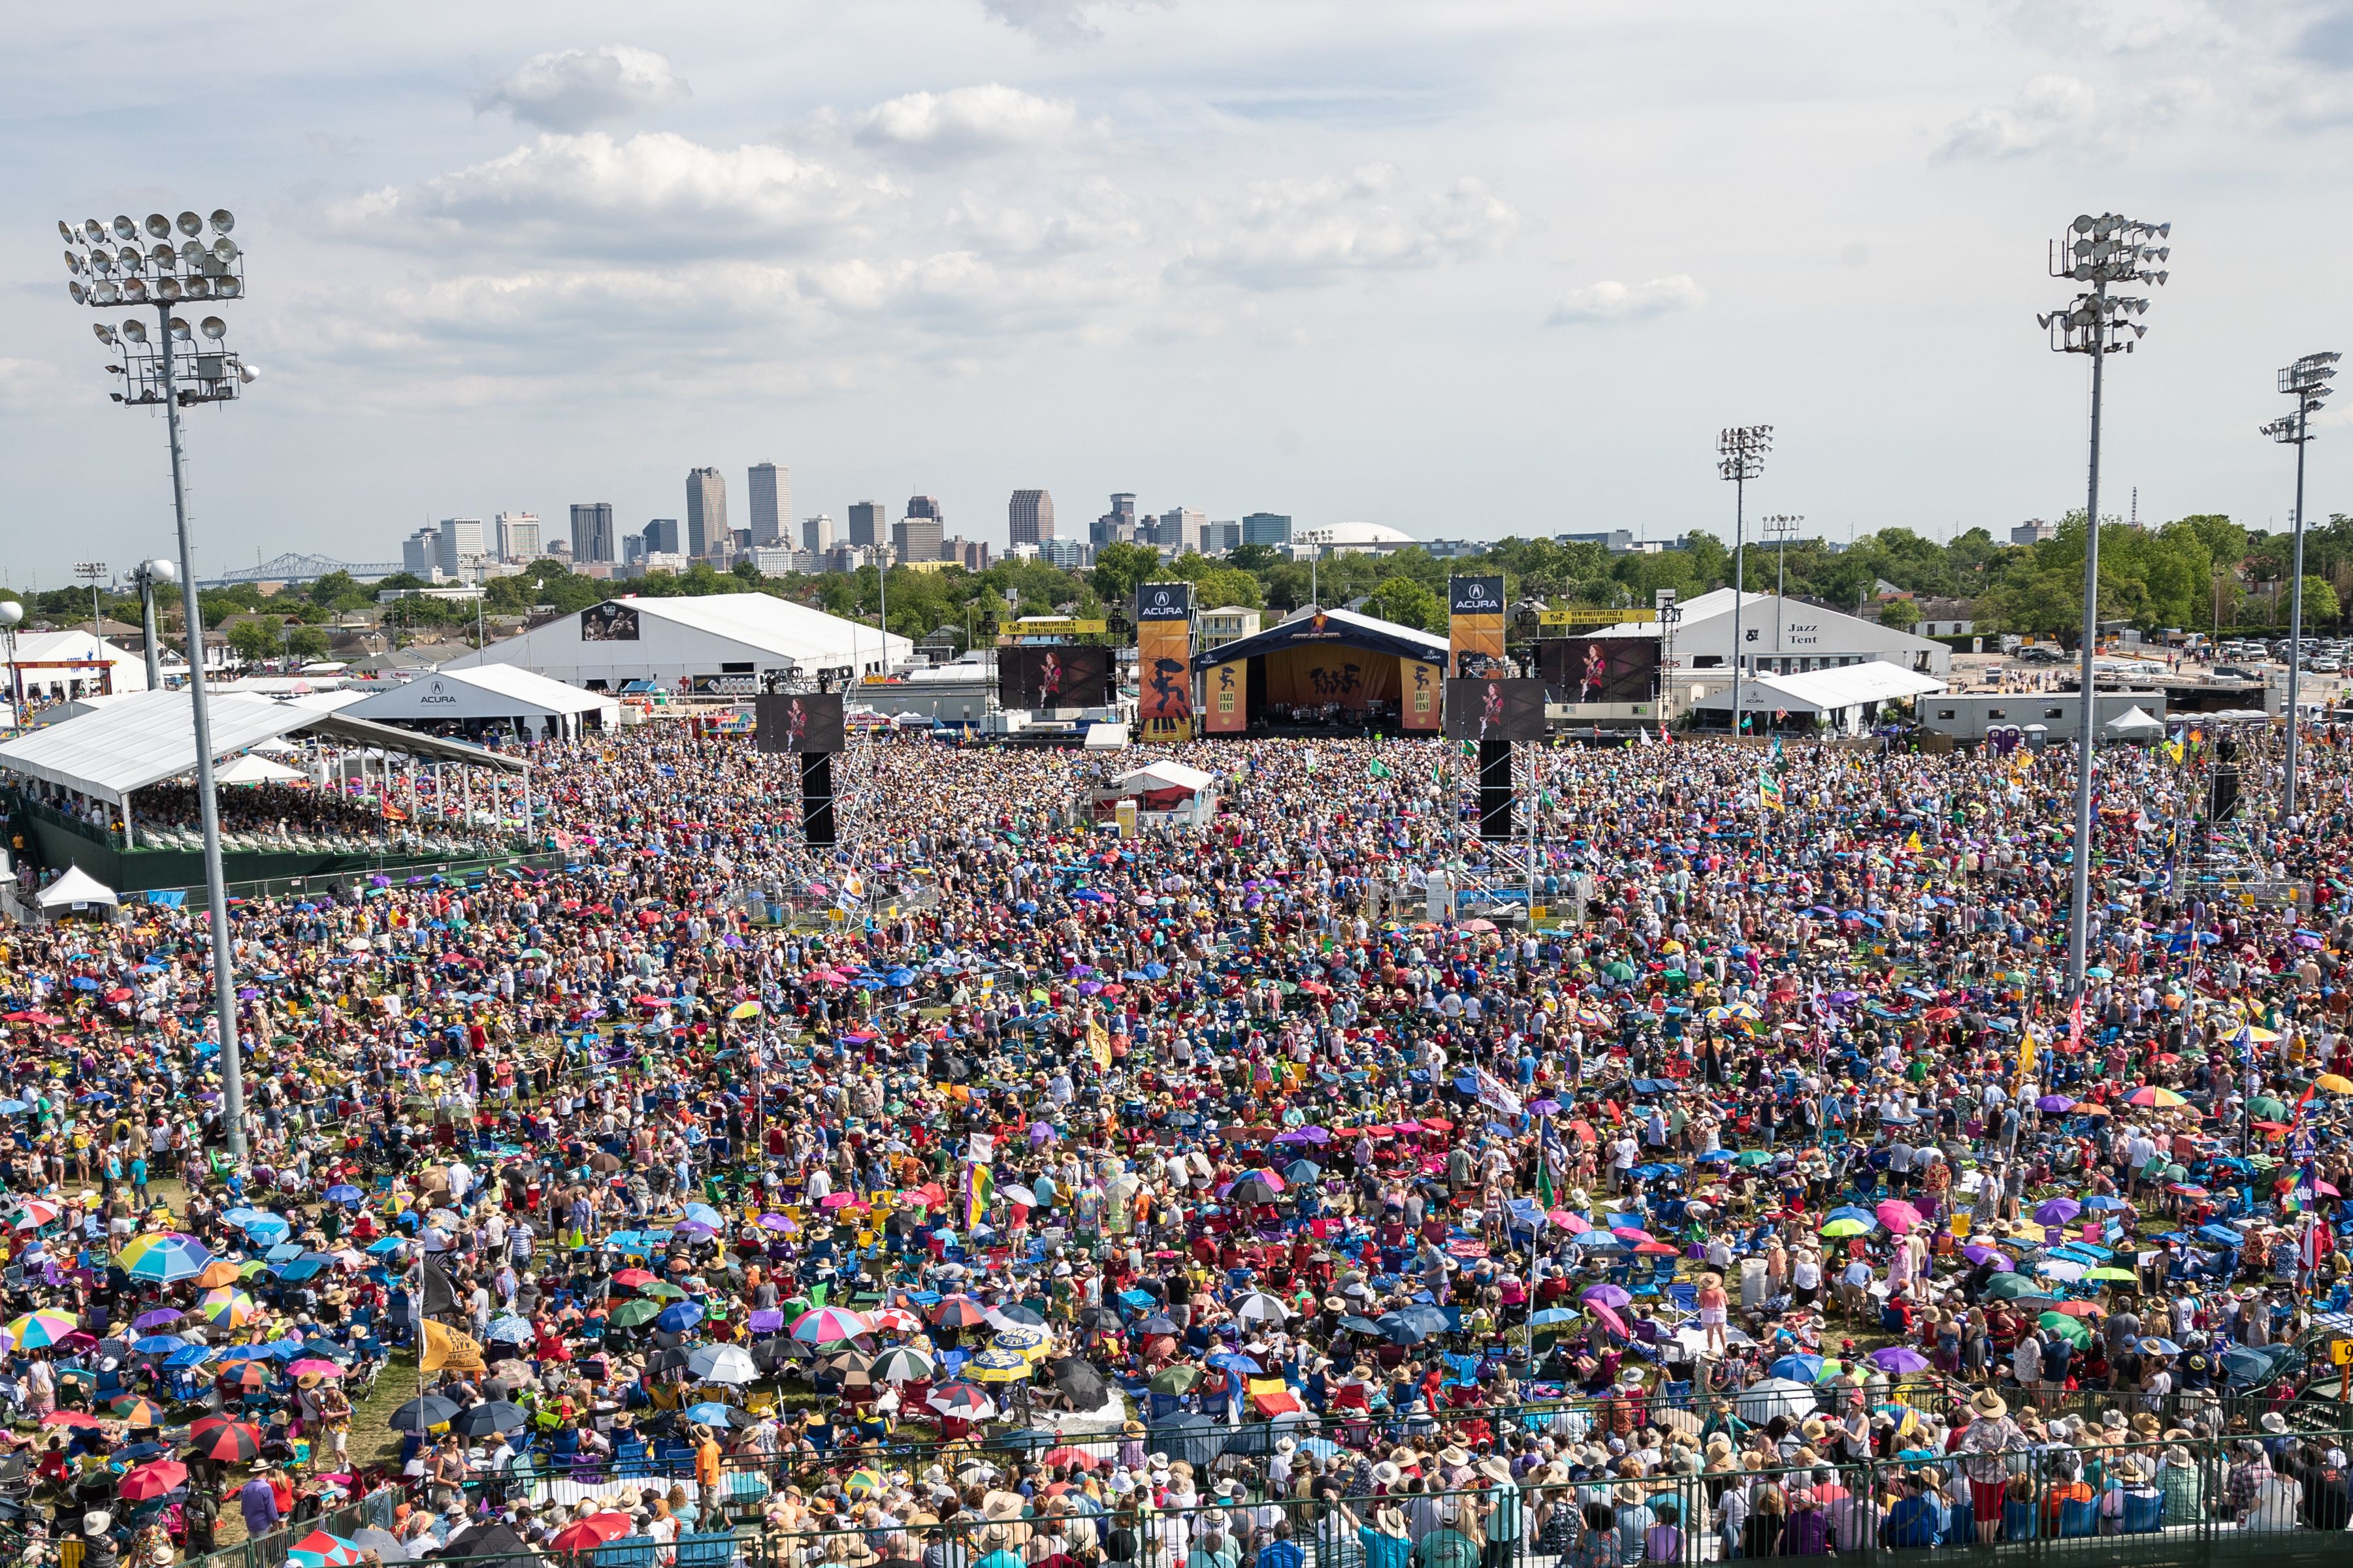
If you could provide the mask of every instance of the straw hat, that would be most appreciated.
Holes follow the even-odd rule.
[[[1985,1389],[1972,1395],[1968,1403],[1973,1413],[1982,1418],[1998,1419],[2007,1415],[2009,1412],[2007,1402],[1991,1389]]]

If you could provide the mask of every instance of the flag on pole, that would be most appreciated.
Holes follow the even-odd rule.
[[[967,1165],[966,1196],[964,1228],[968,1232],[981,1224],[995,1194],[995,1184],[988,1166],[980,1163]]]
[[[1758,779],[1759,803],[1762,808],[1778,812],[1783,809],[1783,792],[1779,782],[1768,772],[1760,772]]]

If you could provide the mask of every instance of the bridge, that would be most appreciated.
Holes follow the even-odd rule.
[[[226,587],[244,584],[264,582],[307,583],[341,571],[359,580],[373,580],[393,575],[404,570],[401,562],[348,563],[315,554],[288,552],[250,568],[243,568],[199,580],[199,587]]]

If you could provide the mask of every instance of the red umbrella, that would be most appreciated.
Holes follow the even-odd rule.
[[[260,1434],[251,1424],[224,1420],[213,1430],[196,1436],[195,1447],[205,1457],[228,1463],[245,1463],[258,1457],[261,1445]]]
[[[103,1425],[99,1417],[90,1413],[77,1410],[57,1410],[43,1416],[40,1425],[47,1426],[69,1426],[79,1427],[96,1426]]]
[[[607,1511],[592,1515],[565,1527],[550,1537],[550,1545],[561,1552],[590,1551],[629,1533],[633,1524],[628,1514]]]
[[[632,1268],[619,1271],[612,1277],[615,1283],[635,1289],[654,1282],[656,1277],[647,1269]]]
[[[160,1459],[134,1468],[123,1474],[119,1486],[119,1496],[125,1500],[144,1501],[161,1498],[185,1485],[189,1478],[185,1466],[174,1460]]]
[[[987,1317],[986,1309],[976,1300],[965,1295],[953,1295],[942,1299],[933,1309],[931,1316],[934,1325],[949,1328],[969,1328],[984,1322]]]

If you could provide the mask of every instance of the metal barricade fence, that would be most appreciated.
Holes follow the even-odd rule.
[[[338,1507],[259,1537],[225,1547],[195,1561],[206,1568],[272,1568],[286,1561],[289,1547],[317,1531],[347,1538],[359,1530],[369,1528],[389,1529],[395,1521],[395,1509],[404,1494],[397,1487],[381,1487]]]

